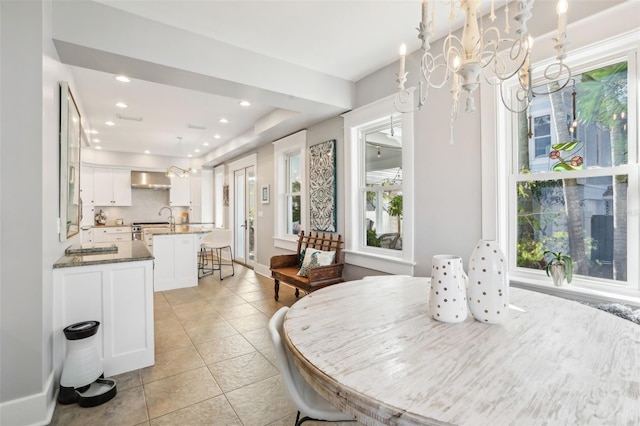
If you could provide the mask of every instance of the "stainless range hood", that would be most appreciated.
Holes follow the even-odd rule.
[[[160,190],[167,190],[171,188],[171,179],[161,172],[153,172],[131,171],[131,188]]]

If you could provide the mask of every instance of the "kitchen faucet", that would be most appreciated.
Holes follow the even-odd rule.
[[[160,217],[164,209],[168,209],[170,213],[168,219],[169,222],[171,227],[174,228],[175,226],[175,217],[173,214],[171,207],[167,206],[163,206],[160,210],[158,214]]]

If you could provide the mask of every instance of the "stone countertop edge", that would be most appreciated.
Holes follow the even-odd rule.
[[[167,235],[188,234],[194,234],[207,233],[212,232],[213,229],[211,228],[199,226],[186,226],[176,225],[173,229],[169,227],[157,228],[145,228],[143,232],[151,234],[155,236]]]
[[[151,260],[155,259],[144,243],[141,241],[131,241],[116,244],[119,249],[117,253],[95,253],[84,255],[66,255],[57,260],[53,265],[54,269],[60,268],[107,264]]]

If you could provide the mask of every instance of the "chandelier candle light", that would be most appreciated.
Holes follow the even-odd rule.
[[[448,84],[452,99],[451,124],[451,143],[453,143],[453,124],[458,115],[458,105],[461,92],[466,92],[466,112],[475,112],[473,93],[479,86],[481,75],[488,84],[500,86],[500,95],[502,102],[508,110],[517,113],[526,111],[534,96],[553,93],[563,89],[571,79],[571,69],[565,64],[567,0],[558,0],[556,8],[558,19],[557,38],[553,39],[557,54],[555,60],[545,67],[536,83],[547,91],[534,90],[530,59],[533,40],[528,32],[527,23],[532,16],[532,8],[535,0],[505,0],[505,35],[510,32],[509,3],[517,3],[520,9],[512,18],[519,23],[515,38],[506,38],[495,25],[484,29],[482,19],[478,17],[481,0],[450,0],[451,11],[448,20],[453,21],[459,13],[464,13],[464,25],[461,38],[453,34],[450,22],[449,32],[444,40],[442,53],[435,55],[431,52],[430,40],[434,33],[434,18],[433,3],[437,0],[422,0],[422,18],[417,29],[423,53],[420,65],[421,78],[418,84],[416,109],[422,108],[426,101],[429,87],[441,88]],[[395,108],[400,112],[413,112],[411,99],[414,95],[412,89],[404,89],[408,73],[405,69],[406,55],[406,45],[402,44],[400,48],[399,70],[397,75],[398,91],[395,101]],[[490,22],[495,22],[494,4],[495,0],[491,0]],[[558,82],[552,89],[547,86],[550,82]],[[515,85],[515,89],[506,88],[505,85]]]

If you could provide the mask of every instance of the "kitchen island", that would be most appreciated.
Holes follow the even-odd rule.
[[[149,228],[143,230],[146,245],[152,251],[155,258],[154,281],[154,291],[161,291],[198,286],[198,253],[202,236],[213,229],[209,227],[188,225],[177,225],[173,227]]]
[[[153,277],[153,256],[141,240],[112,243],[97,243],[86,246],[70,247],[72,253],[65,255],[53,264],[53,295],[54,305],[53,328],[54,367],[59,379],[64,360],[66,346],[63,330],[66,326],[79,322],[93,320],[99,321],[98,339],[99,351],[102,356],[104,373],[107,377],[149,366],[154,364]]]

